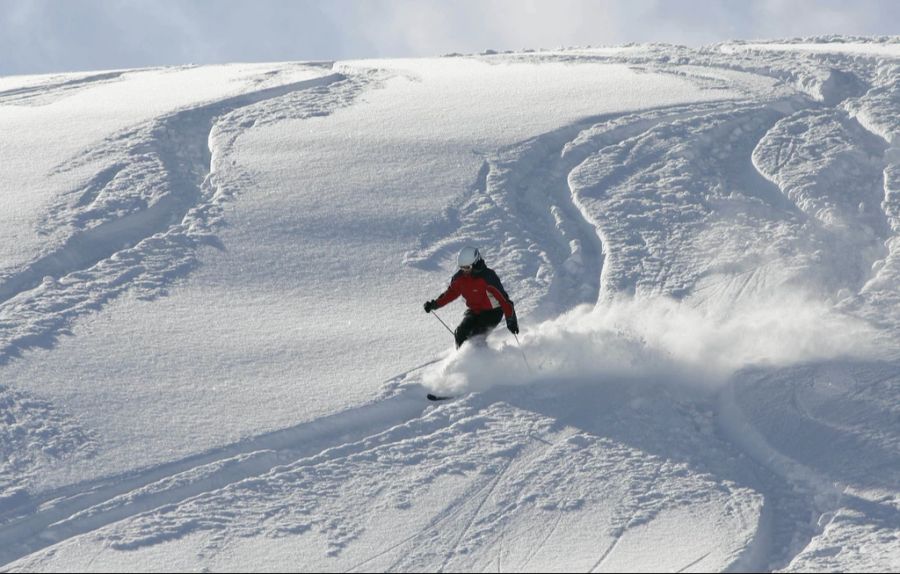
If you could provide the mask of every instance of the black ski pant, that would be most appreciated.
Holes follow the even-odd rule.
[[[456,347],[458,348],[468,339],[474,336],[488,333],[499,324],[504,315],[502,308],[491,309],[491,310],[479,313],[475,313],[471,310],[467,310],[462,321],[455,330]]]

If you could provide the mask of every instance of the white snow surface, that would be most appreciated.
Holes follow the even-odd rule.
[[[900,570],[900,39],[829,37],[691,48],[659,44],[412,59],[190,67],[0,78],[0,561],[4,571],[872,571]],[[501,325],[485,341],[454,350],[449,332],[465,307],[458,301],[428,317],[421,306],[446,288],[458,249],[478,245],[514,300],[522,331],[516,339]],[[451,395],[450,401],[428,402],[427,392]]]

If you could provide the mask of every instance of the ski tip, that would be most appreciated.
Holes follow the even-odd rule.
[[[431,393],[427,394],[427,399],[431,401],[442,401],[451,399],[453,397],[447,396],[443,396],[435,395]]]

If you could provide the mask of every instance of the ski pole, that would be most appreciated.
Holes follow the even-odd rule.
[[[429,313],[431,314],[452,334],[453,334],[455,338],[455,334],[453,330],[438,316],[434,310],[433,310]]]
[[[533,371],[530,366],[525,355],[524,351],[521,346],[521,344],[516,333],[513,333],[518,346],[522,355],[527,368],[528,368],[529,372],[533,374]]]

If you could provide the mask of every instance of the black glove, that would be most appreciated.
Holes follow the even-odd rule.
[[[519,329],[516,315],[512,315],[506,319],[507,328],[511,333],[515,334],[519,334]]]
[[[429,300],[431,301],[427,301],[424,305],[424,309],[426,313],[430,313],[433,309],[434,310],[438,308],[438,306],[435,300]]]

